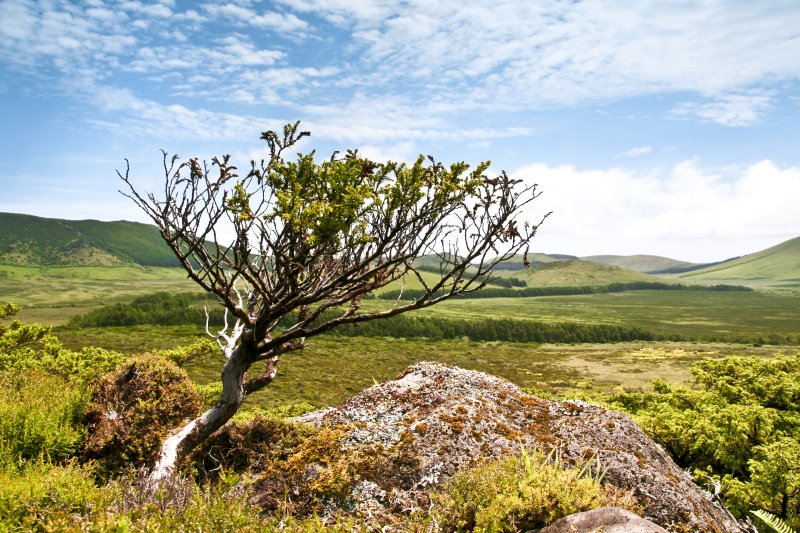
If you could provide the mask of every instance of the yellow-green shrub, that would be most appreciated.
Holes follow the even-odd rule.
[[[435,511],[439,516],[439,522],[446,531],[470,531],[483,532],[522,531],[541,527],[570,514],[609,505],[632,507],[632,499],[627,495],[601,485],[599,475],[592,473],[589,462],[581,467],[568,467],[560,463],[558,456],[554,454],[546,457],[536,451],[528,452],[523,449],[519,455],[483,462],[454,476],[443,489],[433,494]]]
[[[31,461],[16,469],[0,469],[0,531],[60,531],[77,529],[77,523],[92,521],[94,513],[105,508],[109,500],[107,491],[95,486],[93,472],[86,467],[72,462],[59,466],[55,466],[46,461]]]
[[[88,397],[87,389],[79,383],[38,370],[0,375],[0,466],[10,467],[32,459],[44,458],[56,461],[64,459],[75,453],[79,447],[85,431],[80,422]]]

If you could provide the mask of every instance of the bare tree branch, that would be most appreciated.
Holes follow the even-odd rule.
[[[242,177],[228,155],[212,158],[210,165],[195,158],[181,163],[178,157],[163,153],[164,197],[138,193],[130,178],[130,165],[117,175],[128,186],[124,193],[151,218],[191,279],[216,297],[226,311],[225,326],[216,335],[205,329],[218,343],[227,357],[222,372],[223,394],[218,404],[196,420],[191,431],[181,431],[181,443],[170,442],[173,459],[160,462],[162,472],[231,417],[245,397],[273,381],[281,355],[302,349],[307,339],[341,326],[398,315],[483,288],[497,264],[527,249],[540,224],[519,221],[523,209],[540,195],[536,185],[527,185],[502,173],[496,177],[486,177],[488,162],[471,169],[464,162],[446,166],[430,156],[420,157],[412,164],[374,162],[351,150],[318,164],[313,153],[285,161],[283,153],[307,135],[296,123],[285,126],[282,132],[263,132],[262,137],[268,144],[269,160],[251,161],[250,170]],[[362,308],[361,297],[394,282],[413,281],[420,285],[424,293],[413,302],[403,303],[399,299],[386,309]],[[437,258],[439,276],[426,276],[415,262],[425,255]],[[265,370],[254,378],[246,375],[252,364],[264,360]],[[235,317],[235,325],[228,327],[227,312]]]

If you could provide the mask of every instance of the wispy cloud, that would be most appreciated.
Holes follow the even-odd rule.
[[[431,100],[458,102],[461,108],[518,109],[580,104],[638,95],[688,91],[717,97],[724,103],[728,95],[768,80],[790,79],[800,77],[800,46],[794,22],[800,14],[800,5],[789,2],[774,4],[715,2],[670,5],[655,1],[638,2],[620,12],[601,3],[551,3],[499,0],[490,4],[472,2],[455,4],[420,2],[411,3],[284,0],[284,4],[300,13],[314,13],[350,32],[353,42],[363,50],[364,73],[360,75],[366,85],[395,80],[428,91]],[[734,126],[757,118],[758,114],[721,119]],[[710,110],[716,116],[730,113]],[[763,27],[770,31],[753,31]]]
[[[617,154],[616,158],[633,158],[652,153],[653,150],[651,146],[643,146],[639,147],[635,147]]]
[[[677,117],[698,117],[703,120],[715,122],[724,126],[739,127],[749,126],[758,123],[771,106],[771,99],[769,95],[739,94],[721,96],[713,100],[704,102],[685,102],[678,105],[672,110],[672,114]]]
[[[101,85],[84,87],[85,91],[90,94],[97,107],[106,112],[117,116],[113,121],[100,118],[89,119],[89,123],[99,128],[111,130],[131,138],[140,138],[207,141],[232,140],[240,141],[254,139],[266,127],[277,127],[281,123],[263,118],[213,111],[201,108],[191,108],[176,104],[167,105],[153,100],[137,97],[131,90],[110,88]]]
[[[281,13],[273,11],[267,11],[259,13],[252,9],[235,4],[229,3],[227,4],[205,4],[201,7],[212,17],[224,18],[245,26],[253,26],[279,32],[291,32],[305,29],[309,26],[305,21],[290,13]]]
[[[277,50],[259,49],[239,35],[231,35],[219,39],[214,47],[195,46],[181,43],[173,46],[143,47],[139,49],[135,59],[126,68],[133,72],[148,73],[166,71],[175,73],[185,71],[197,72],[199,65],[203,72],[217,74],[236,72],[248,68],[270,66],[285,57],[285,53]]]
[[[491,125],[481,117],[505,111],[514,121],[518,112],[598,104],[644,95],[680,93],[687,100],[663,114],[739,127],[757,124],[770,112],[776,81],[800,79],[800,45],[794,22],[800,15],[800,3],[714,2],[667,5],[655,0],[636,3],[622,11],[594,2],[521,2],[513,0],[446,2],[371,0],[278,0],[267,7],[248,1],[183,5],[168,1],[155,3],[133,0],[109,4],[95,0],[79,3],[62,0],[0,0],[0,24],[0,65],[27,76],[43,90],[65,94],[92,110],[97,96],[125,93],[136,104],[129,107],[98,106],[115,113],[115,117],[92,115],[91,124],[147,131],[142,112],[164,120],[172,109],[188,132],[203,131],[188,115],[221,117],[222,124],[246,124],[255,117],[275,114],[273,107],[317,125],[317,134],[374,145],[439,138],[471,142],[531,134],[527,121]]]

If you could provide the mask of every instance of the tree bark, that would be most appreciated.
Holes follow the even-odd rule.
[[[174,473],[176,467],[192,450],[233,417],[244,400],[244,374],[253,363],[252,351],[247,344],[242,342],[240,336],[240,341],[223,366],[222,371],[223,390],[219,401],[212,407],[177,431],[163,442],[157,461],[150,475],[150,480],[156,482],[169,477]],[[269,370],[268,376],[270,381],[275,375],[277,364],[273,364]]]

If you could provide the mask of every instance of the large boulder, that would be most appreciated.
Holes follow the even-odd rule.
[[[670,531],[723,532],[744,531],[737,522],[668,457],[666,453],[625,415],[602,407],[581,402],[544,400],[524,393],[510,382],[487,374],[436,363],[420,363],[410,367],[394,380],[369,388],[335,408],[309,414],[299,420],[344,432],[340,446],[356,449],[368,446],[389,449],[401,445],[414,456],[414,467],[404,474],[413,478],[388,490],[364,476],[351,497],[354,502],[368,502],[370,506],[395,505],[414,500],[414,494],[440,482],[481,458],[494,458],[518,451],[520,445],[545,451],[557,448],[563,461],[577,463],[596,459],[606,471],[604,482],[632,492],[644,510],[644,516]]]

